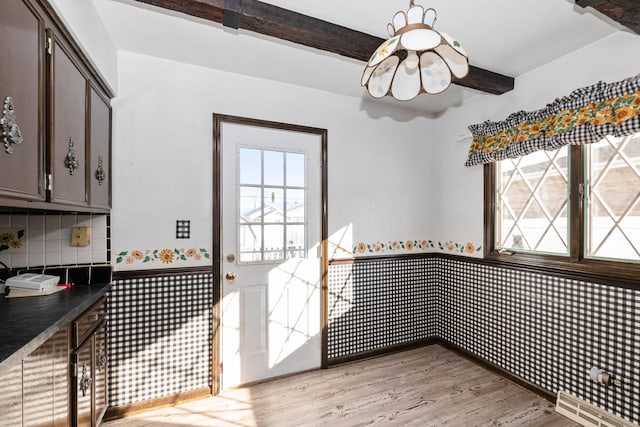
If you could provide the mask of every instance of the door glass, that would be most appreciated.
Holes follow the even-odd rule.
[[[307,218],[305,201],[306,197],[306,162],[304,154],[278,151],[241,148],[239,158],[239,179],[238,204],[239,208],[238,231],[238,250],[240,262],[272,262],[292,258],[305,258]]]
[[[264,163],[264,185],[274,185],[278,186],[284,184],[284,153],[275,151],[263,151]]]
[[[240,170],[240,184],[246,184],[261,185],[261,173],[262,167],[261,150],[249,149],[244,148],[240,150],[240,164],[244,166]]]
[[[287,185],[291,187],[305,187],[304,163],[305,163],[304,155],[300,153],[286,153],[286,165]]]

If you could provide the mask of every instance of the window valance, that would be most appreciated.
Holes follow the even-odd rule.
[[[608,135],[622,136],[640,132],[640,75],[613,83],[599,83],[573,91],[569,96],[557,99],[543,109],[529,112],[521,111],[511,114],[506,120],[499,122],[487,121],[483,123],[469,126],[473,139],[465,166],[469,166],[523,156],[535,151],[544,150],[554,150],[562,146],[571,144],[575,145],[595,143]]]

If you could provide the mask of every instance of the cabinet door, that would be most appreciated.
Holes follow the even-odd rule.
[[[94,385],[93,372],[94,336],[91,336],[84,344],[73,353],[72,358],[73,364],[75,365],[73,382],[74,386],[73,399],[75,425],[79,427],[92,427],[92,400]]]
[[[111,136],[110,132],[111,128],[111,112],[109,104],[92,88],[90,92],[90,155],[91,159],[90,164],[89,178],[91,183],[90,188],[90,205],[94,208],[102,208],[108,210],[110,207],[111,171]]]
[[[95,425],[99,424],[108,406],[108,402],[107,373],[108,369],[107,348],[107,329],[106,322],[104,321],[95,333],[95,342],[96,352],[94,360],[95,372],[94,376],[95,378]]]
[[[84,206],[88,205],[86,186],[87,169],[86,156],[86,103],[88,82],[78,66],[74,57],[69,52],[61,41],[54,37],[54,47],[52,65],[52,76],[51,95],[53,100],[51,113],[51,172],[53,176],[51,202]]]
[[[13,133],[7,138],[0,134],[0,196],[4,196],[35,200],[45,199],[44,182],[44,68],[45,45],[44,22],[38,11],[30,6],[26,0],[2,0],[2,7],[0,13],[0,116],[3,120],[0,129],[0,133]]]
[[[2,410],[0,410],[0,427],[9,427],[22,426],[22,365],[18,364],[5,373],[0,376],[0,383],[2,386]]]
[[[53,408],[53,377],[52,373],[53,345],[53,340],[49,339],[35,351],[28,356],[23,361],[23,426],[52,426]]]
[[[58,332],[52,337],[53,355],[53,427],[68,427],[70,416],[69,381],[69,356],[70,352],[68,327]]]

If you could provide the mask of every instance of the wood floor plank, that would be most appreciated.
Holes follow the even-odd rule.
[[[388,425],[407,426],[575,427],[580,426],[555,412],[553,405],[515,384],[440,346],[434,345],[404,352],[347,364],[325,370],[319,370],[223,392],[217,396],[106,423],[104,427],[145,427],[208,426],[258,427],[320,426],[343,427]]]

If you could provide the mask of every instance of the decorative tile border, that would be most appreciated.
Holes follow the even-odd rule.
[[[158,260],[163,264],[172,264],[181,261],[186,261],[190,260],[197,261],[201,261],[204,259],[210,259],[210,255],[207,249],[202,248],[198,249],[194,248],[184,249],[185,248],[175,249],[166,249],[147,249],[143,250],[137,249],[129,251],[122,251],[118,253],[115,261],[117,265],[123,263],[128,264],[154,262]]]
[[[472,254],[476,252],[480,252],[482,248],[480,245],[477,246],[470,242],[464,243],[459,243],[451,241],[443,242],[422,239],[424,240],[407,240],[405,241],[399,240],[384,242],[366,243],[368,242],[360,242],[352,248],[352,253],[356,255],[373,254],[396,252],[426,251],[430,249],[439,249],[442,251],[454,252],[464,254]]]
[[[0,252],[7,250],[20,250],[23,246],[23,242],[22,240],[25,235],[25,229],[0,229]]]

